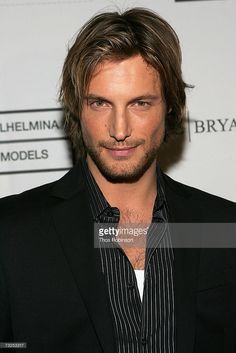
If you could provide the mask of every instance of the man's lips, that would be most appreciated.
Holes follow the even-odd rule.
[[[123,157],[129,156],[134,153],[134,152],[137,147],[138,146],[128,146],[130,147],[126,147],[118,148],[119,147],[110,148],[106,147],[106,148],[112,156],[117,157],[121,157],[125,156]]]

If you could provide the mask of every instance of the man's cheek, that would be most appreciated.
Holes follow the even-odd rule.
[[[91,144],[92,138],[91,133],[90,135],[88,128],[87,130],[87,126],[85,129],[85,127],[82,123],[81,125],[81,130],[83,139],[85,144],[88,145],[86,144]]]

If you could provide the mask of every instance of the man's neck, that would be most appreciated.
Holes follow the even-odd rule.
[[[88,166],[93,176],[102,192],[104,196],[111,206],[116,207],[120,209],[141,209],[144,207],[153,206],[156,196],[157,192],[156,171],[156,160],[153,163],[140,179],[134,182],[130,183],[113,183],[105,178],[100,172],[96,165],[88,159]]]

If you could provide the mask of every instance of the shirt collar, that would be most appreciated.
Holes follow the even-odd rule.
[[[86,159],[80,160],[82,171],[88,191],[89,195],[92,214],[95,221],[99,220],[100,216],[105,214],[107,218],[116,216],[119,217],[119,212],[118,208],[112,207],[110,205],[104,196],[101,190],[95,180],[88,167]],[[157,186],[158,194],[154,203],[153,216],[159,212],[166,203],[164,184],[163,178],[161,170],[159,166],[157,166]]]

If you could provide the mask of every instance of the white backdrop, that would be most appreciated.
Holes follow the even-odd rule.
[[[234,201],[236,200],[236,104],[236,42],[235,38],[236,28],[236,0],[183,1],[165,0],[124,1],[88,0],[69,1],[37,0],[0,0],[0,197],[25,190],[38,185],[55,180],[64,174],[72,165],[69,145],[64,136],[60,110],[57,101],[57,95],[59,87],[59,79],[68,44],[84,22],[98,11],[119,8],[124,9],[135,6],[142,6],[153,9],[169,21],[179,35],[183,53],[183,71],[185,80],[196,87],[187,93],[189,115],[186,125],[186,137],[179,142],[179,146],[172,146],[169,165],[167,170],[168,174],[178,180]]]

